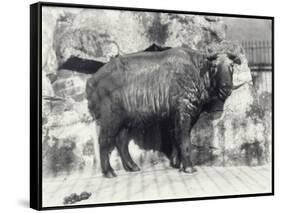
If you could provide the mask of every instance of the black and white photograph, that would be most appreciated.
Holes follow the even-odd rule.
[[[35,69],[38,82],[38,103],[33,103],[39,113],[38,132],[34,137],[39,139],[30,143],[38,143],[36,150],[31,150],[31,155],[38,159],[39,167],[31,166],[37,179],[36,186],[39,191],[39,201],[34,198],[41,208],[63,208],[87,205],[91,206],[154,202],[179,201],[213,198],[266,195],[273,193],[273,27],[273,17],[261,16],[239,15],[176,11],[81,5],[41,3],[33,5],[36,11],[31,23],[35,23],[34,30],[38,26],[39,69]]]

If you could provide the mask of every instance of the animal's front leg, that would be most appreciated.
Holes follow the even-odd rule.
[[[196,171],[195,167],[194,169],[195,161],[194,163],[195,159],[194,156],[195,152],[194,148],[191,143],[190,133],[191,131],[191,123],[190,119],[185,119],[180,125],[180,143],[179,148],[180,146],[180,152],[182,164],[182,168],[179,170],[187,173],[192,173]]]

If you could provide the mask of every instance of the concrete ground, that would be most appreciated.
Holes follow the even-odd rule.
[[[197,167],[197,173],[191,175],[180,172],[176,169],[171,168],[168,164],[163,162],[153,166],[142,168],[141,172],[129,173],[122,170],[117,171],[117,178],[109,179],[102,177],[100,173],[91,169],[80,172],[73,173],[69,175],[47,178],[43,179],[43,207],[63,206],[64,197],[68,196],[73,193],[79,194],[84,191],[91,192],[92,196],[88,199],[75,203],[75,205],[122,202],[167,199],[203,197],[211,196],[234,195],[262,193],[271,192],[271,185],[272,181],[271,174],[271,165],[252,167],[240,166],[242,167]]]

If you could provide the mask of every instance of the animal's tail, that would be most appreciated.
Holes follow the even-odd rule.
[[[99,68],[101,68],[105,63],[98,61],[86,59],[79,58],[79,57],[74,56],[70,58],[60,66],[59,65],[59,70],[61,69],[65,69],[75,71],[80,73],[89,74],[93,74],[97,72]]]

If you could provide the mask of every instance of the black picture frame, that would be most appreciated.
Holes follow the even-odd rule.
[[[268,16],[247,15],[235,14],[213,13],[186,11],[167,10],[157,9],[138,8],[105,6],[95,5],[73,4],[63,3],[43,2],[40,2],[30,5],[30,207],[37,210],[65,209],[74,208],[96,207],[105,206],[127,205],[170,202],[201,200],[221,199],[245,197],[268,196],[274,195],[274,116],[274,17]],[[55,7],[79,8],[98,9],[103,9],[146,12],[161,12],[183,14],[187,14],[213,16],[231,17],[261,19],[272,20],[272,96],[273,94],[272,101],[272,189],[270,193],[249,194],[206,197],[201,197],[178,199],[157,200],[130,202],[78,205],[64,206],[43,207],[42,204],[42,115],[42,57],[42,6]]]

